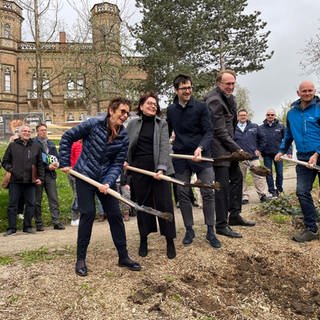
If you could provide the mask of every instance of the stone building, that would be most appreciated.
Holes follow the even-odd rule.
[[[23,17],[23,9],[13,1],[0,0],[0,116],[9,113],[42,113],[46,122],[59,123],[70,121],[78,121],[87,116],[105,111],[108,102],[113,96],[124,95],[130,98],[134,96],[135,85],[146,76],[136,66],[136,58],[122,57],[120,42],[120,27],[121,21],[119,9],[116,5],[105,2],[94,5],[90,12],[91,16],[90,21],[92,32],[92,41],[79,43],[67,42],[66,32],[60,32],[58,42],[49,42],[36,44],[36,42],[26,42],[21,38]]]

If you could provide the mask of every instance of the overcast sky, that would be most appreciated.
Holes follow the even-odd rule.
[[[252,12],[255,10],[261,11],[261,18],[267,22],[266,30],[270,30],[269,43],[269,49],[275,51],[274,55],[271,60],[265,63],[265,69],[243,76],[238,76],[238,84],[248,89],[251,107],[254,112],[253,122],[262,123],[266,110],[271,107],[280,112],[282,108],[286,103],[297,99],[296,90],[300,82],[306,79],[313,80],[317,86],[320,82],[312,75],[307,75],[301,67],[300,63],[303,59],[301,51],[310,39],[320,32],[320,0],[248,0],[248,11]],[[110,2],[118,5],[120,10],[125,10],[124,17],[130,17],[131,21],[136,22],[140,17],[139,13],[135,6],[135,0],[108,0]],[[102,1],[88,0],[92,5]]]
[[[248,0],[249,10],[257,10],[261,11],[261,18],[268,23],[266,29],[271,31],[269,45],[270,49],[275,51],[274,56],[265,65],[265,69],[248,75],[242,76],[238,78],[238,84],[249,89],[251,106],[254,111],[254,116],[253,120],[259,123],[263,121],[266,109],[272,107],[280,111],[283,105],[290,101],[297,100],[296,90],[300,82],[306,79],[313,80],[317,88],[319,81],[312,75],[307,75],[301,67],[300,63],[303,59],[301,52],[307,43],[315,34],[320,33],[320,1],[314,0]]]

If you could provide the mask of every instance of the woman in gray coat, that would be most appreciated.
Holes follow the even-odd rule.
[[[170,183],[161,180],[158,175],[163,174],[169,175],[173,173],[173,169],[169,155],[169,140],[167,122],[159,117],[160,109],[158,98],[154,93],[147,93],[140,98],[137,110],[138,118],[133,119],[128,123],[127,130],[129,138],[129,142],[128,161],[130,165],[143,169],[155,172],[158,174],[155,178],[131,171],[131,198],[140,205],[149,206],[161,211],[174,213],[173,206]],[[148,246],[147,237],[152,232],[157,232],[157,220],[155,216],[149,215],[143,212],[138,211],[137,214],[138,227],[140,235],[140,240],[139,255],[143,257],[147,256],[148,252]],[[176,255],[175,248],[173,240],[176,236],[175,221],[170,222],[160,218],[158,221],[161,235],[166,236],[167,246],[167,257],[172,260]]]

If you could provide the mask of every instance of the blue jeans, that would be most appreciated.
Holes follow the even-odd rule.
[[[300,165],[296,166],[297,179],[296,194],[299,200],[302,211],[304,218],[304,222],[305,228],[313,232],[317,232],[318,229],[316,221],[317,221],[317,215],[311,193],[313,183],[318,173],[316,170],[305,168],[307,167]]]
[[[182,214],[185,227],[188,227],[194,224],[192,208],[192,204],[190,198],[190,188],[179,185],[177,185],[177,189],[180,208]],[[215,226],[215,204],[214,191],[211,189],[201,188],[200,190],[203,201],[203,212],[205,219],[205,224]],[[197,178],[206,184],[212,184],[214,180],[214,173],[212,167],[208,167],[203,169],[197,173]],[[184,173],[176,173],[175,176],[176,178],[185,182],[190,183],[192,172],[190,169],[185,169]]]
[[[265,156],[263,157],[264,161],[264,165],[271,170],[271,174],[267,175],[266,179],[268,187],[268,192],[272,194],[275,192],[275,188],[273,176],[272,171],[273,169],[272,166],[273,163],[275,168],[276,174],[276,188],[279,192],[283,192],[283,161],[274,161],[274,156],[270,155],[271,156]]]

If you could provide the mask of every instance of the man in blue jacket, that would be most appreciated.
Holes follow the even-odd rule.
[[[281,192],[283,192],[283,161],[274,161],[274,158],[278,151],[280,145],[285,133],[285,127],[276,117],[276,113],[274,109],[271,108],[266,111],[266,118],[263,123],[260,127],[266,137],[266,143],[264,147],[261,151],[262,156],[264,161],[264,165],[271,170],[271,174],[267,175],[266,179],[268,187],[268,192],[274,197],[278,197]],[[274,181],[272,172],[273,170],[273,164],[274,166],[276,175],[276,179],[274,183]],[[290,147],[288,151],[288,156],[291,156],[292,152]]]
[[[294,102],[287,115],[287,129],[278,152],[275,157],[275,161],[280,161],[282,155],[287,152],[294,140],[296,146],[298,159],[310,164],[310,168],[300,165],[296,165],[297,181],[296,194],[297,194],[304,218],[304,223],[305,229],[293,236],[293,240],[300,242],[304,242],[319,239],[319,233],[317,223],[317,215],[311,193],[313,183],[318,173],[316,170],[312,169],[312,165],[320,165],[320,161],[319,157],[320,151],[320,101],[319,97],[315,96],[315,85],[310,81],[304,81],[299,86],[297,93],[300,99]]]
[[[179,75],[175,78],[173,83],[176,95],[172,104],[168,107],[167,114],[167,118],[169,130],[169,137],[174,130],[175,136],[173,143],[173,149],[174,153],[191,155],[195,156],[193,160],[173,159],[173,162],[176,178],[189,183],[192,173],[196,173],[198,178],[204,183],[211,185],[214,179],[214,174],[212,166],[210,162],[198,162],[197,158],[203,156],[210,156],[210,145],[212,138],[212,129],[209,116],[209,111],[206,104],[195,99],[192,95],[192,81],[190,77],[185,75]],[[203,211],[207,228],[207,233],[206,238],[212,247],[217,248],[221,247],[220,241],[216,237],[214,232],[215,220],[215,208],[214,193],[212,189],[201,189],[201,194],[203,201]],[[177,185],[177,189],[180,208],[186,230],[185,236],[183,240],[183,245],[190,245],[193,241],[195,234],[193,228],[194,223],[193,218],[192,206],[189,194],[189,188]]]
[[[247,204],[249,201],[248,187],[246,181],[247,173],[250,166],[259,166],[260,164],[259,158],[260,152],[264,147],[266,143],[266,138],[264,134],[258,125],[248,120],[248,114],[245,109],[241,109],[237,111],[238,118],[238,122],[235,131],[234,139],[237,144],[245,151],[249,153],[252,157],[252,159],[240,163],[240,167],[243,177],[243,183],[242,204]],[[265,202],[267,200],[266,193],[266,182],[265,178],[256,174],[251,172],[255,188],[261,202]]]

